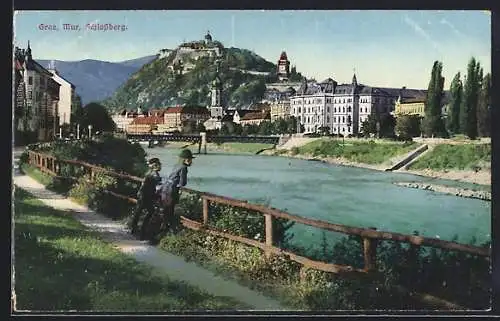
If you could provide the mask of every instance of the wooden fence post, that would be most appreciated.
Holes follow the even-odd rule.
[[[273,246],[273,216],[269,214],[264,214],[265,218],[265,242],[267,246]],[[272,252],[270,251],[266,251],[266,256],[270,256]]]
[[[376,269],[376,255],[377,241],[376,239],[366,238],[367,237],[363,238],[363,243],[364,265],[364,269],[367,273]],[[369,229],[375,230],[377,229],[373,227]]]
[[[203,198],[203,225],[206,226],[208,225],[208,221],[209,207],[209,200]]]

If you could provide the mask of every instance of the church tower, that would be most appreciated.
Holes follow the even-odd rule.
[[[290,74],[290,63],[287,57],[287,55],[285,51],[284,50],[281,54],[277,64],[278,68],[277,73],[279,82],[280,81],[288,81]]]
[[[211,96],[211,104],[210,109],[211,117],[215,119],[222,119],[223,115],[222,98],[221,100],[222,90],[222,83],[219,77],[219,67],[217,64],[217,70],[215,78],[212,83]]]

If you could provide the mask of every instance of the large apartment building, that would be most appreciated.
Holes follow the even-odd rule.
[[[305,129],[305,133],[315,133],[326,126],[331,134],[350,135],[355,135],[360,132],[362,123],[372,114],[382,117],[386,117],[393,112],[397,100],[400,95],[407,97],[414,95],[421,94],[422,90],[387,88],[373,87],[359,84],[354,74],[350,84],[339,84],[334,80],[329,78],[322,82],[304,82],[295,95],[290,98],[291,115],[295,116]]]

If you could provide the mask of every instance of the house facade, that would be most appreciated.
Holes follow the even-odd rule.
[[[72,104],[75,98],[75,85],[70,82],[66,79],[60,75],[56,68],[53,66],[47,70],[53,74],[52,79],[57,82],[60,86],[59,93],[59,111],[58,115],[59,119],[59,126],[68,125],[71,123]]]
[[[367,86],[358,83],[355,74],[350,84],[339,84],[331,78],[319,83],[305,81],[295,96],[290,98],[291,112],[304,127],[306,133],[318,132],[320,128],[327,127],[330,134],[355,135],[360,132],[362,123],[367,120],[369,115],[376,115],[381,118],[386,117],[393,113],[399,96],[412,97],[423,91],[403,88],[384,88]]]
[[[16,91],[15,104],[14,104],[16,119],[15,124],[18,138],[24,137],[24,141],[46,141],[53,140],[59,127],[59,115],[58,107],[60,96],[60,85],[52,79],[53,74],[38,63],[33,59],[29,42],[26,50],[16,47],[14,53],[15,81]]]
[[[163,116],[164,120],[164,126],[161,127],[166,131],[182,131],[182,128],[185,126],[186,122],[197,123],[195,124],[205,123],[210,117],[210,111],[206,107],[200,106],[178,106],[176,107],[170,107],[166,109]]]
[[[254,111],[247,113],[239,119],[239,123],[243,126],[252,125],[259,125],[263,122],[266,121],[270,121],[270,113],[264,110],[262,111]]]

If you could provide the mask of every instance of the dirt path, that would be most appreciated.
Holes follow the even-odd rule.
[[[85,226],[98,231],[120,251],[134,257],[137,261],[144,262],[156,268],[154,272],[166,274],[171,280],[183,281],[215,295],[232,297],[239,301],[254,307],[255,310],[286,310],[278,302],[240,285],[233,281],[227,280],[191,262],[186,262],[183,258],[158,249],[142,241],[137,240],[129,234],[124,224],[110,219],[70,200],[70,199],[48,190],[44,186],[28,176],[20,174],[16,168],[13,181],[16,186],[30,192],[47,205],[57,209],[67,211]]]

